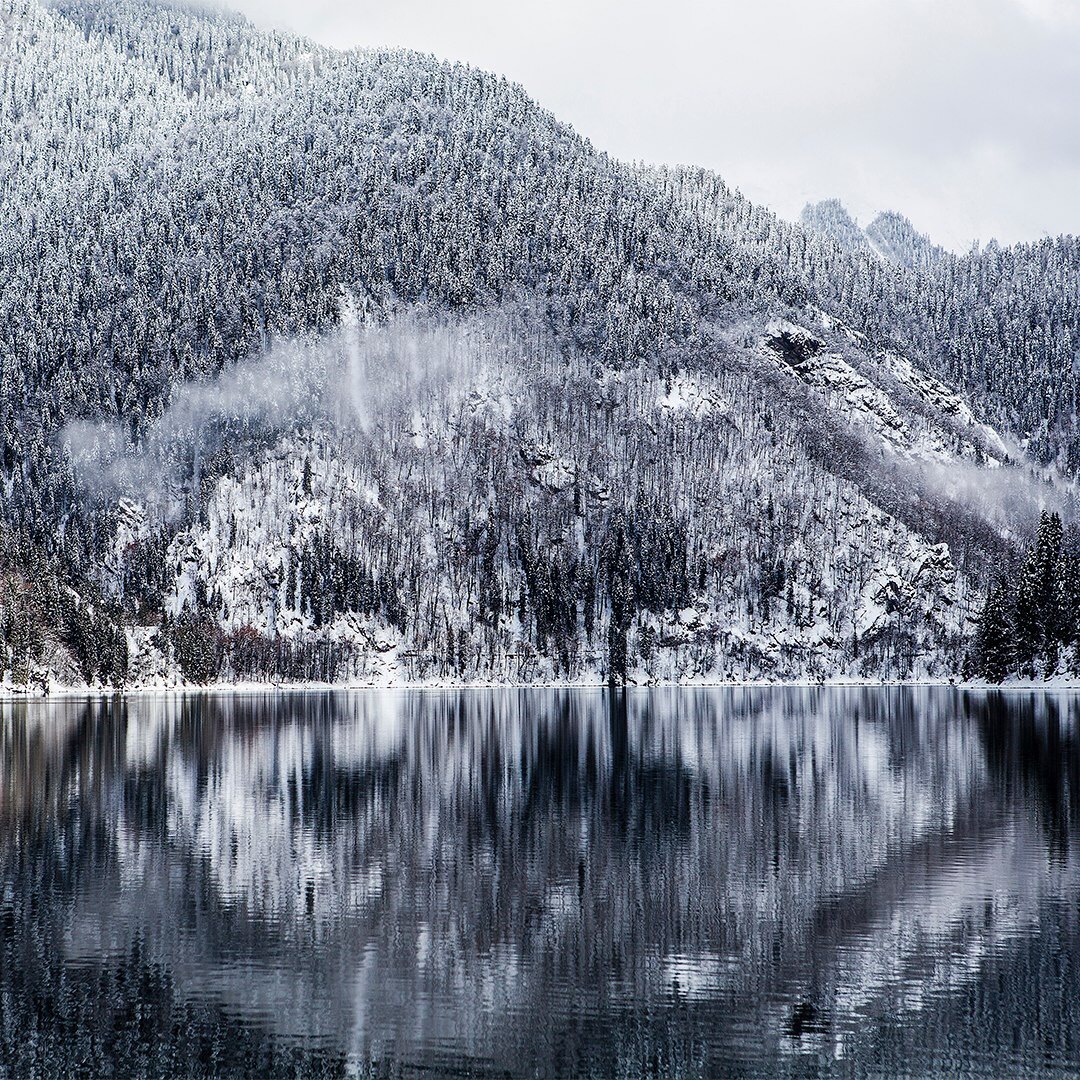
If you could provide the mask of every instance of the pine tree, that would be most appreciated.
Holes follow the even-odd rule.
[[[1021,673],[1030,678],[1037,674],[1052,675],[1057,667],[1060,646],[1067,636],[1063,584],[1065,571],[1062,551],[1063,529],[1059,514],[1044,511],[1041,517],[1035,546],[1031,550],[1021,573],[1016,602],[1016,659]]]
[[[628,656],[627,640],[629,627],[633,617],[633,605],[634,601],[628,543],[625,523],[618,519],[612,526],[608,540],[606,556],[610,602],[611,608],[608,635],[608,683],[613,686],[624,684],[627,676]]]
[[[1000,683],[1013,672],[1016,658],[1016,642],[1015,615],[1007,583],[1000,577],[988,596],[979,620],[973,651],[976,671],[989,682]]]

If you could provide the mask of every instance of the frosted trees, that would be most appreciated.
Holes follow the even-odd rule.
[[[993,682],[1002,682],[1015,671],[1016,649],[1014,615],[1012,598],[1004,579],[999,579],[990,591],[978,621],[978,627],[972,649],[972,673]]]
[[[602,667],[618,682],[648,658],[649,672],[744,675],[851,669],[880,674],[904,664],[940,675],[993,559],[1008,557],[1009,542],[979,514],[915,484],[872,427],[850,423],[852,399],[883,401],[912,439],[900,449],[988,456],[957,398],[903,381],[878,348],[955,378],[1044,457],[1075,463],[1076,380],[1063,366],[1076,350],[1078,252],[1072,240],[931,259],[905,270],[775,219],[703,172],[639,171],[604,157],[503,79],[405,52],[336,53],[227,15],[166,4],[61,0],[50,7],[8,3],[22,21],[3,43],[0,114],[5,199],[0,209],[1,519],[84,601],[107,582],[124,617],[151,629],[175,599],[174,650],[202,678],[224,663],[237,669],[331,674],[348,668],[361,631],[394,640],[411,675],[581,677]],[[459,352],[413,402],[373,410],[347,446],[326,410],[298,406],[288,417],[232,413],[172,440],[153,494],[172,506],[141,535],[121,544],[113,501],[96,501],[64,447],[73,422],[102,423],[137,457],[193,382],[211,391],[220,373],[251,369],[279,336],[317,339],[341,318],[344,296],[361,297],[365,322],[390,324],[406,309],[435,326],[469,321],[493,346],[480,362]],[[810,386],[759,353],[771,320],[818,320],[852,387]],[[217,501],[226,476],[291,521],[311,513],[312,529],[282,538],[283,558],[265,567],[253,508]],[[192,564],[207,590],[200,604],[179,596],[177,542],[217,530]],[[285,495],[280,457],[293,427],[320,447]],[[425,355],[393,357],[402,385],[414,386]],[[85,671],[120,671],[116,641]],[[542,443],[546,464],[521,456]]]
[[[1014,673],[1026,678],[1049,678],[1061,672],[1064,650],[1076,641],[1078,630],[1075,586],[1077,579],[1080,554],[1065,549],[1062,522],[1059,514],[1044,511],[1041,516],[1037,536],[1018,577],[1011,581],[1001,576],[989,593],[980,617],[972,649],[973,672],[997,683]],[[1069,673],[1075,661],[1068,657]]]
[[[1044,512],[1041,517],[1035,546],[1030,553],[1021,575],[1015,598],[1016,617],[1016,656],[1021,673],[1033,678],[1037,670],[1051,674],[1057,671],[1060,647],[1067,638],[1064,589],[1065,565],[1062,547],[1062,524],[1059,515]]]

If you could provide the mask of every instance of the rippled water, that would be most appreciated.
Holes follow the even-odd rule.
[[[1080,1066],[1080,920],[1078,700],[1063,696],[918,690],[764,690],[663,691],[373,692],[0,704],[0,1073],[12,1076],[119,1075],[644,1076],[1076,1073]]]

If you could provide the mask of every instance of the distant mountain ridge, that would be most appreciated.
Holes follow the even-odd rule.
[[[817,208],[810,228],[780,221],[702,170],[640,169],[610,159],[502,78],[406,51],[337,52],[228,14],[149,0],[0,0],[0,164],[7,194],[0,209],[0,376],[2,383],[0,610],[7,686],[302,680],[373,683],[872,678],[957,676],[996,570],[1020,564],[1043,506],[1070,518],[1078,453],[1072,368],[1080,261],[1073,239],[954,257],[934,248],[894,214],[861,231],[836,203]]]
[[[945,249],[933,244],[928,236],[919,233],[908,219],[899,213],[888,211],[878,214],[865,229],[861,228],[839,200],[832,199],[805,205],[799,221],[807,229],[833,240],[848,254],[874,254],[903,270],[928,272],[940,267],[947,255]]]

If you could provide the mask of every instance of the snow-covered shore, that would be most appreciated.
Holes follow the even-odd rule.
[[[0,687],[0,702],[65,700],[93,697],[119,697],[132,698],[158,696],[284,694],[381,691],[419,691],[423,692],[517,690],[609,690],[608,683],[588,680],[575,681],[517,682],[427,680],[422,681],[364,682],[217,682],[205,685],[176,683],[146,684],[119,687],[99,686],[52,686],[48,688],[7,686]],[[978,680],[878,680],[854,677],[819,680],[702,680],[631,682],[621,688],[627,692],[662,690],[789,689],[946,689],[979,691],[1080,693],[1080,678],[1064,676],[1044,681],[1009,681],[999,684]]]

